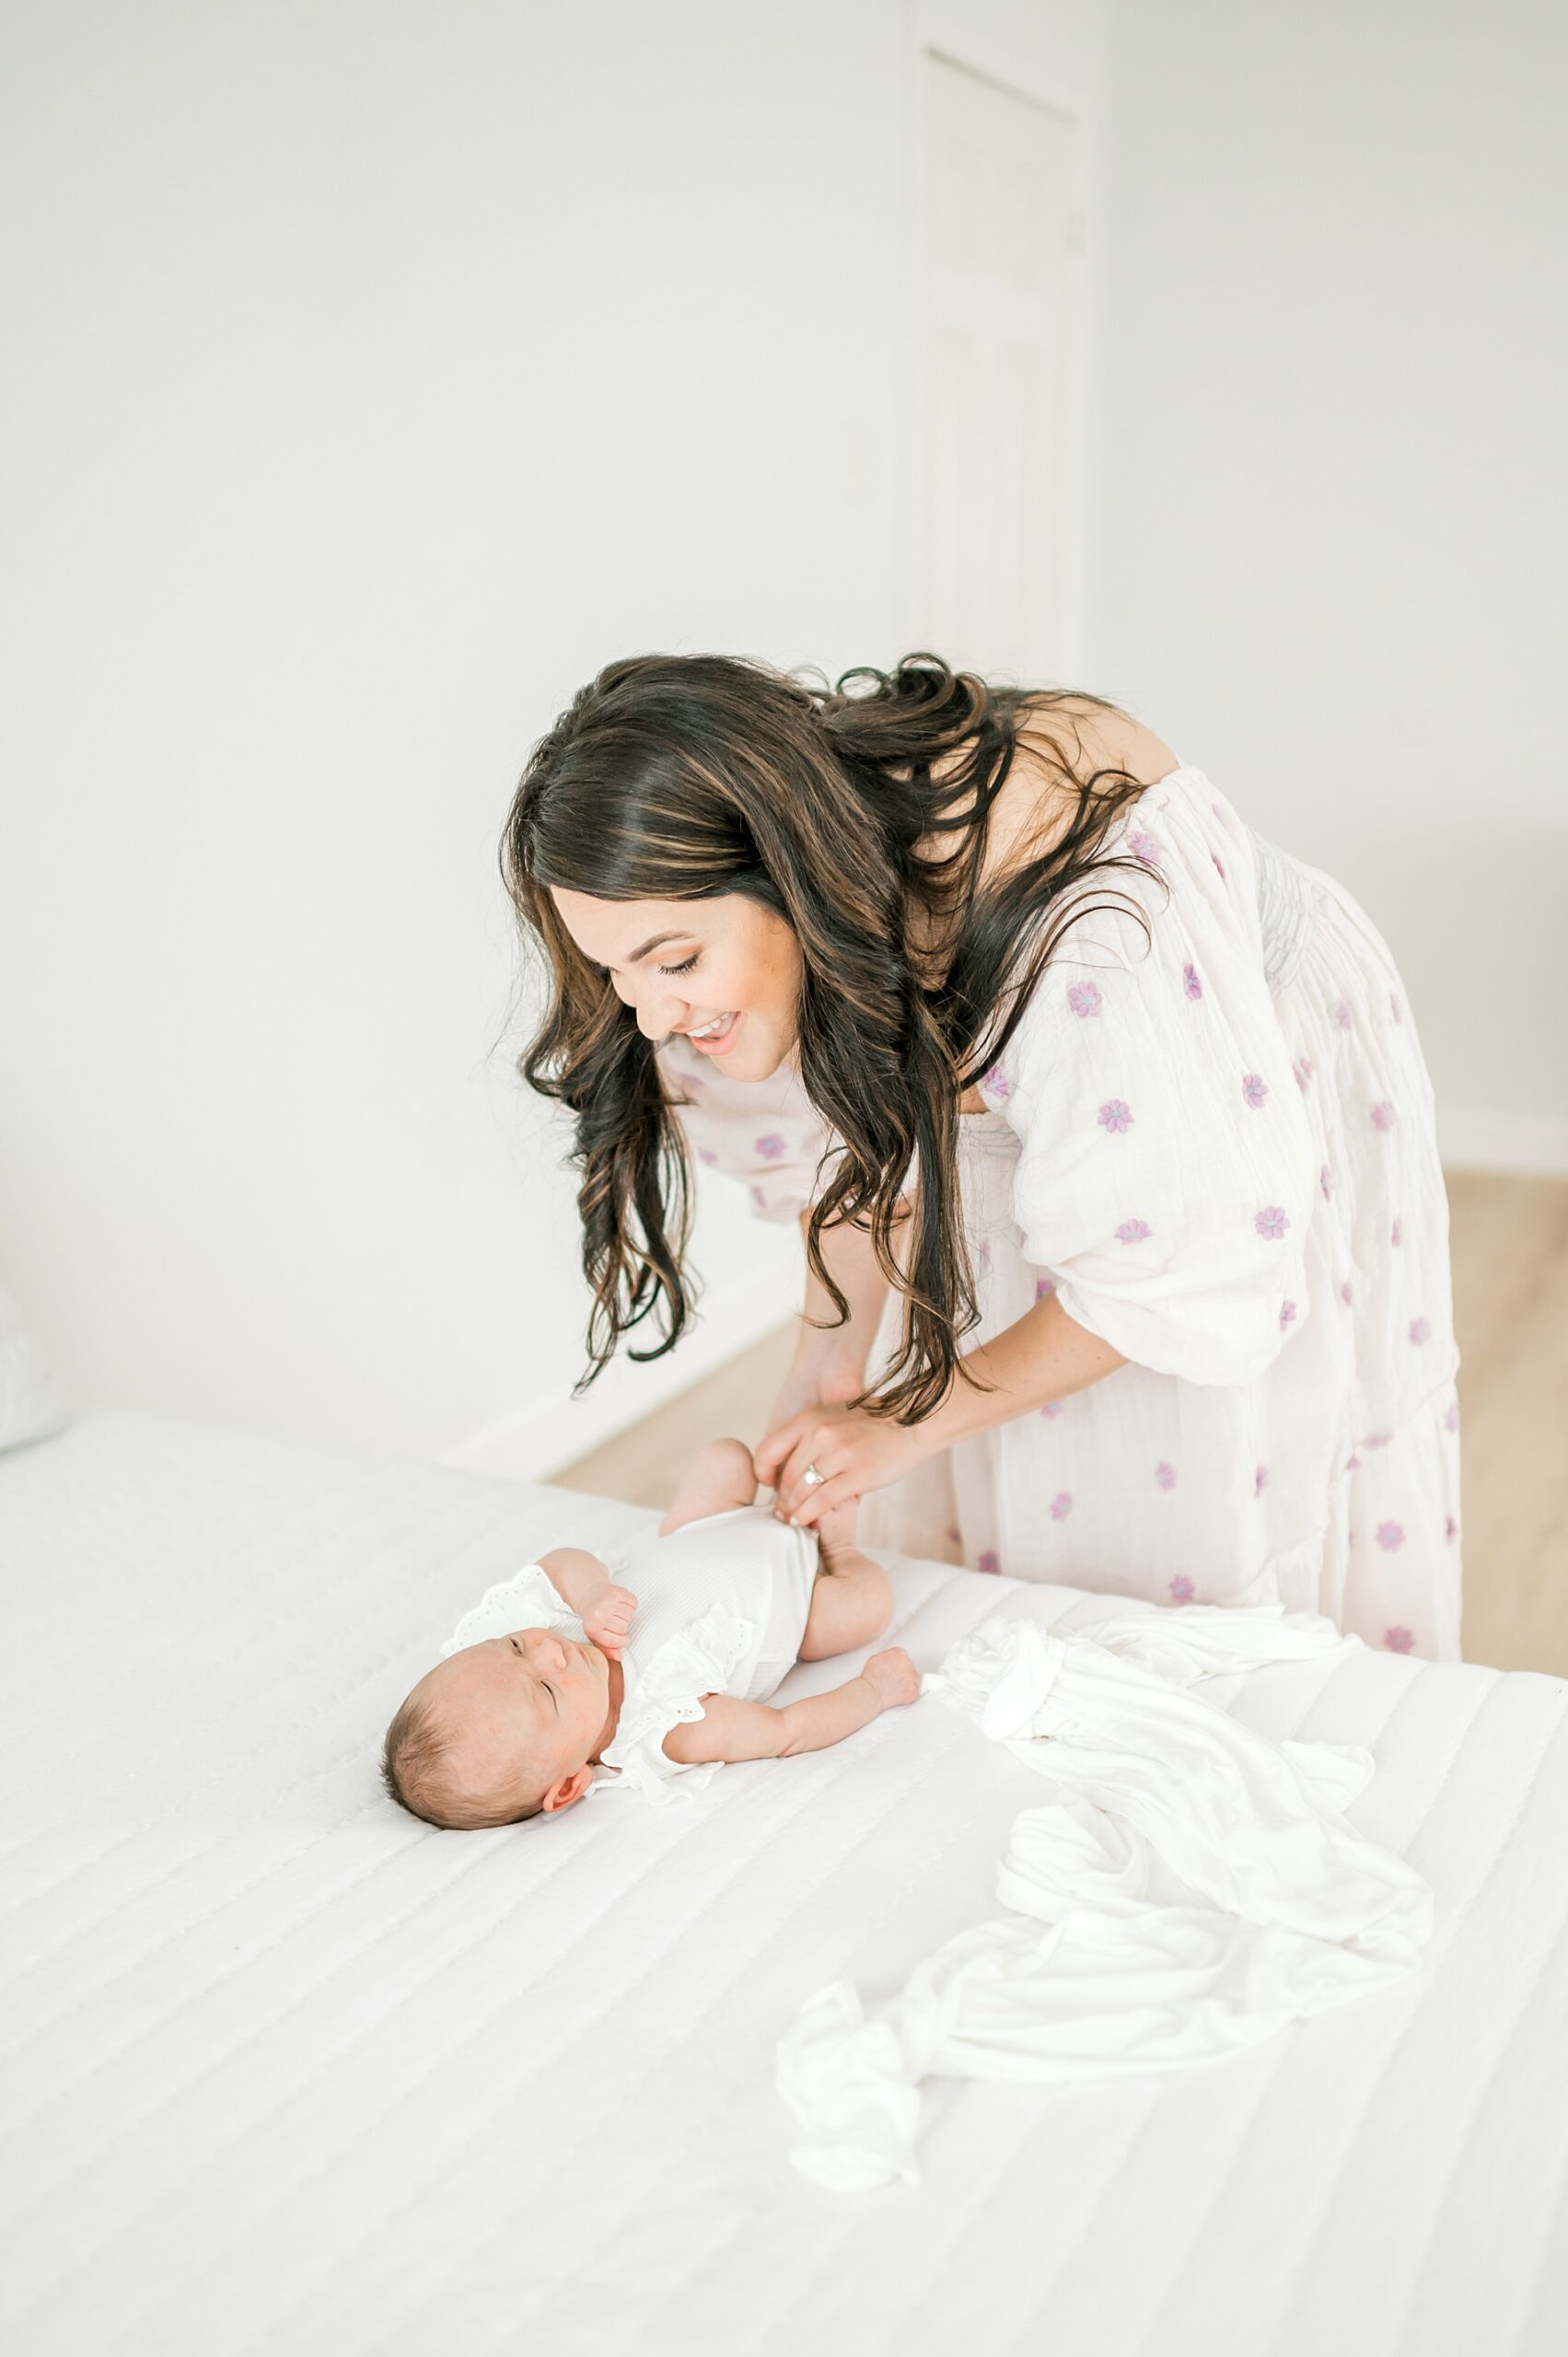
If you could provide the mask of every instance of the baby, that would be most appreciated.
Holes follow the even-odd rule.
[[[859,1676],[830,1691],[775,1709],[766,1701],[796,1660],[814,1661],[867,1644],[888,1626],[893,1598],[887,1573],[854,1545],[854,1504],[823,1515],[818,1531],[793,1528],[756,1504],[757,1480],[749,1450],[726,1438],[704,1447],[689,1467],[657,1535],[635,1544],[615,1564],[636,1587],[621,1585],[604,1562],[582,1549],[555,1548],[483,1596],[396,1713],[387,1735],[381,1772],[389,1794],[416,1816],[445,1829],[491,1828],[558,1812],[582,1798],[604,1771],[656,1803],[679,1798],[720,1764],[820,1749],[842,1740],[882,1712],[917,1699],[920,1675],[900,1647],[874,1655]]]

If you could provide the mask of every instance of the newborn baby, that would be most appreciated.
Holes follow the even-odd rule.
[[[695,1457],[658,1532],[616,1562],[637,1589],[618,1584],[606,1563],[583,1549],[555,1548],[485,1595],[395,1714],[387,1736],[381,1772],[389,1794],[414,1815],[445,1829],[487,1829],[560,1811],[584,1796],[600,1771],[659,1803],[709,1779],[718,1764],[827,1748],[888,1709],[916,1700],[920,1677],[902,1648],[874,1655],[860,1676],[828,1692],[774,1709],[766,1702],[796,1661],[820,1659],[869,1643],[889,1623],[892,1591],[886,1573],[854,1545],[854,1504],[823,1515],[818,1531],[792,1528],[755,1504],[757,1481],[749,1451],[737,1439],[713,1442]]]

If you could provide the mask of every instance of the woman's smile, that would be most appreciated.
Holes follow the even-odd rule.
[[[726,1016],[715,1018],[718,1028],[691,1029],[686,1035],[691,1044],[703,1052],[709,1054],[723,1053],[731,1045],[741,1017],[738,1012],[734,1012]]]

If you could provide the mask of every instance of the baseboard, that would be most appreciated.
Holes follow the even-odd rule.
[[[1437,1124],[1441,1158],[1446,1167],[1459,1170],[1568,1178],[1568,1118],[1439,1106]]]
[[[722,1296],[704,1303],[700,1321],[668,1357],[641,1368],[618,1357],[582,1399],[571,1399],[565,1380],[551,1396],[499,1418],[441,1454],[440,1462],[458,1469],[517,1480],[544,1480],[633,1426],[780,1327],[799,1294],[799,1281],[773,1265],[777,1255],[768,1252],[768,1265],[726,1286]]]

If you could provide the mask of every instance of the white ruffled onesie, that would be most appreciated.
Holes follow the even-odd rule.
[[[666,1537],[651,1533],[604,1559],[613,1579],[633,1591],[639,1601],[621,1661],[625,1689],[615,1736],[605,1749],[594,1790],[619,1785],[638,1790],[653,1804],[686,1798],[713,1776],[716,1763],[680,1765],[664,1754],[663,1740],[674,1725],[701,1718],[703,1696],[715,1693],[760,1702],[772,1694],[797,1659],[819,1565],[816,1534],[780,1523],[765,1506],[747,1506],[703,1517]],[[460,1621],[442,1655],[523,1628],[554,1628],[581,1643],[582,1621],[558,1594],[540,1565],[533,1562],[495,1586]]]

